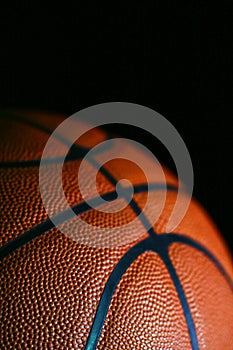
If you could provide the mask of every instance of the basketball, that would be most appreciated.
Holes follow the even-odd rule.
[[[233,335],[233,269],[231,255],[220,233],[211,218],[196,200],[192,200],[184,217],[175,229],[166,234],[166,228],[177,198],[178,180],[166,167],[162,166],[163,174],[151,167],[150,155],[126,140],[121,148],[103,128],[92,128],[76,140],[68,152],[66,140],[62,137],[53,139],[54,153],[48,153],[42,165],[41,160],[47,142],[53,132],[65,119],[63,115],[41,111],[5,110],[0,113],[1,185],[1,246],[0,250],[1,278],[1,349],[82,349],[86,350],[101,349],[212,349],[232,349]],[[112,140],[112,150],[120,156],[97,166],[97,160],[106,150],[95,151],[95,160],[91,164],[84,159],[87,153],[105,140]],[[63,219],[66,207],[53,190],[50,181],[57,186],[58,165],[64,157],[61,182],[64,198],[79,220],[73,217]],[[116,192],[116,184],[122,180],[121,185],[126,188],[131,184],[133,193],[128,204]],[[107,203],[92,208],[93,196],[91,191],[94,169],[97,168],[95,180],[97,193]],[[148,182],[155,200],[149,209],[145,206],[148,198]],[[148,168],[147,174],[132,160],[136,156],[139,162]],[[43,171],[44,196],[40,188],[40,167]],[[115,202],[115,210],[106,212],[104,205]],[[151,222],[155,213],[159,219],[147,230],[147,222]],[[85,194],[80,190],[78,178],[79,171]],[[143,212],[141,219],[135,222],[134,230],[130,224]],[[130,159],[123,159],[122,154],[127,152]],[[45,209],[44,201],[49,204],[50,212]],[[101,229],[105,229],[106,235],[100,235]],[[53,218],[57,219],[59,226],[55,226]]]

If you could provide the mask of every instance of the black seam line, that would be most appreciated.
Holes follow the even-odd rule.
[[[149,237],[133,246],[122,256],[113,269],[106,282],[100,299],[96,311],[90,332],[86,343],[85,350],[94,350],[96,348],[109,307],[114,293],[122,277],[126,271],[136,259],[144,253],[150,251],[157,253],[160,256],[169,272],[174,285],[177,291],[178,295],[184,314],[188,328],[192,349],[196,350],[199,349],[198,344],[198,340],[196,334],[195,325],[192,318],[192,314],[181,283],[175,269],[169,256],[169,246],[175,243],[185,244],[203,253],[215,265],[226,280],[233,289],[233,282],[217,258],[206,248],[202,244],[197,242],[191,238],[177,233],[161,233],[161,234]]]
[[[170,241],[170,244],[177,243],[184,244],[197,250],[204,254],[218,269],[219,271],[224,277],[232,290],[233,292],[233,281],[222,265],[215,256],[209,250],[196,240],[182,234],[178,233],[168,233],[167,236]]]
[[[12,119],[18,121],[16,122],[21,122],[32,127],[40,130],[50,135],[51,135],[53,131],[34,121],[32,121],[24,117],[13,112],[13,113],[6,110],[0,110],[0,116],[4,118],[8,116]],[[113,185],[116,185],[117,181],[104,167],[99,168],[103,174]],[[155,186],[159,189],[163,189],[167,188],[169,190],[177,190],[177,187],[170,185],[156,184],[150,186]],[[148,189],[147,185],[139,185],[134,187],[135,193],[139,193],[147,190]],[[74,144],[72,146],[74,150],[78,150],[80,152],[87,153],[90,149]],[[115,199],[113,194],[117,192],[113,191],[102,195],[104,199],[106,195],[106,200],[113,200]],[[71,152],[67,156],[67,161],[79,159],[75,153],[76,152]],[[132,209],[137,213],[140,209],[134,201],[131,201],[130,205]],[[71,145],[68,141],[60,135],[56,134],[58,140],[67,145]],[[75,213],[77,211],[76,207],[80,207],[86,203],[84,202],[77,205],[72,208]],[[55,161],[59,161],[59,157],[52,159],[48,159],[48,163]],[[40,160],[34,160],[30,161],[22,161],[22,165],[26,162],[40,162]],[[2,164],[12,163],[16,164],[19,162],[3,162]],[[109,194],[113,196],[112,198],[108,198]],[[98,164],[94,159],[93,161],[97,164],[94,164],[98,166]],[[145,189],[139,190],[140,187]],[[45,223],[45,222],[37,226],[37,227]],[[16,238],[20,238],[23,234]],[[107,137],[109,135],[106,131]],[[45,164],[47,161],[45,159]],[[0,251],[2,247],[1,246]],[[87,203],[86,204],[88,207]],[[0,257],[1,259],[1,254]]]
[[[43,222],[32,228],[14,239],[10,241],[0,248],[0,259],[1,259],[9,255],[14,251],[19,249],[31,241],[54,228],[55,226],[51,219],[48,219]],[[91,206],[84,201],[70,208],[73,210],[74,214],[72,217],[70,211],[71,210],[66,210],[54,216],[57,222],[57,226],[73,218],[77,215],[80,215],[93,209]],[[177,191],[177,187],[171,185],[161,184],[151,184],[151,189],[156,191],[162,190]],[[111,201],[117,199],[118,195],[116,191],[112,191],[105,194],[101,195],[101,198],[107,201]],[[134,194],[146,192],[148,189],[148,184],[142,184],[140,185],[134,186]],[[89,200],[89,204],[94,204],[96,208],[100,202],[98,201],[98,197]]]
[[[141,210],[140,208],[133,198],[131,199],[129,203],[130,206],[137,216],[138,218],[139,214],[141,214],[139,218],[146,231],[148,231],[150,235],[155,235],[157,234],[150,223],[148,219]],[[90,158],[89,160],[91,164],[98,169],[112,185],[116,186],[118,182],[118,184],[122,189],[123,196],[126,201],[128,202],[129,197],[128,199],[127,193],[124,189],[124,192],[123,189],[121,185],[115,177],[106,169],[102,166],[99,169],[99,164],[94,158]]]
[[[30,126],[43,132],[51,136],[51,135],[57,127],[53,130],[44,126],[37,122],[26,118],[21,115],[12,112],[1,110],[0,113],[0,117],[6,118],[8,117],[17,122],[20,122],[28,126]],[[90,149],[90,148],[82,146],[75,144],[75,143],[71,146],[70,141],[65,138],[61,135],[57,133],[53,134],[57,139],[59,141],[70,148],[70,145],[72,149],[72,147],[77,150],[77,149],[85,152],[86,154]],[[114,138],[115,137],[105,130],[104,131],[109,140],[114,139]],[[65,118],[60,122],[62,123],[65,119]]]
[[[106,169],[102,166],[100,168],[100,164],[92,157],[93,158],[89,158],[90,163],[99,170],[112,185],[116,186],[117,182],[118,182],[112,174]],[[156,234],[156,233],[146,217],[142,211],[142,214],[140,218],[141,222],[145,228],[146,229],[150,226],[149,234]],[[132,199],[129,204],[133,211],[137,214],[140,210],[140,209],[136,202]],[[66,145],[68,144],[70,147],[70,143],[66,139],[59,135],[56,135],[57,139],[58,139]],[[46,128],[42,127],[36,123],[32,123],[35,128],[36,127],[42,129],[48,133],[52,132]],[[81,149],[75,144],[73,144],[71,148],[74,152]],[[27,124],[31,123],[31,122],[26,119],[21,117],[18,117]],[[127,201],[128,198],[124,196],[126,201]],[[122,191],[123,195],[125,194],[125,191]]]
[[[99,169],[99,170],[111,184],[115,186],[118,182],[118,180],[106,169],[102,165],[100,168],[100,164],[92,157],[91,159],[89,156],[89,161],[95,168]],[[156,233],[153,228],[146,216],[145,216],[142,211],[142,214],[140,218],[141,222],[145,228],[146,230],[149,226],[150,227],[149,232],[149,234],[156,234]],[[134,212],[137,214],[140,210],[140,209],[136,202],[132,199],[129,204]],[[70,146],[70,142],[61,136],[57,134],[56,135],[57,139],[62,142],[66,145]],[[41,129],[46,132],[51,134],[51,131],[46,128],[42,127],[40,126],[42,125],[35,123],[31,123],[36,127]],[[80,147],[78,145],[74,144],[73,144],[70,150],[70,151],[74,152],[76,151],[80,151]],[[25,118],[19,116],[19,120],[20,119],[26,123],[30,123],[31,122],[26,119],[25,121]],[[124,196],[126,202],[128,198]],[[87,152],[90,149],[86,149]],[[125,194],[125,191],[123,191],[123,194]]]
[[[18,122],[20,122],[28,126],[30,126],[34,128],[44,132],[49,135],[50,135],[54,132],[52,130],[47,128],[36,122],[27,119],[19,115],[13,115],[7,112],[2,116],[5,118],[8,116],[12,119]],[[19,167],[24,167],[39,166],[41,161],[41,159],[37,159],[35,160],[27,160],[11,161],[1,162],[0,165],[2,168]],[[81,159],[85,154],[87,154],[90,149],[86,147],[75,144],[73,144],[70,150],[70,152],[67,156],[67,161],[65,158],[65,162],[68,161]],[[44,165],[58,163],[62,161],[63,157],[53,157],[55,158],[50,158],[46,160],[43,160]],[[70,142],[60,135],[56,133],[55,135],[56,139],[65,145],[70,147]],[[77,150],[79,153],[79,155],[76,154]],[[71,151],[72,148],[72,153]]]
[[[116,185],[117,182],[113,175],[107,171],[107,170],[102,167],[102,172],[105,176],[112,184]],[[137,203],[132,200],[130,203],[131,208],[136,212],[137,212],[139,208],[138,209]],[[64,140],[61,136],[61,140],[59,135],[58,134],[59,137],[56,137],[61,141],[67,145],[66,140]],[[142,218],[145,220],[146,219],[147,221],[147,218],[146,217]],[[98,166],[98,163],[93,160],[91,161],[94,161]],[[145,223],[141,220],[144,225],[145,227]],[[152,228],[151,234],[152,233],[154,232]],[[191,339],[192,341],[192,337],[191,335]],[[195,347],[195,348],[197,347],[193,344]],[[70,146],[69,142],[68,145]],[[131,202],[133,201],[133,203]],[[28,124],[28,121],[27,122]],[[198,345],[197,346],[198,348]]]
[[[175,268],[171,260],[167,249],[166,253],[162,252],[158,253],[163,261],[170,275],[170,277],[176,290],[179,299],[183,312],[184,317],[187,325],[192,350],[199,350],[198,340],[197,336],[197,332],[194,321],[192,313],[183,287],[179,277]]]
[[[113,295],[120,281],[127,270],[136,259],[144,253],[150,251],[157,253],[163,260],[166,267],[168,262],[168,242],[167,235],[160,235],[146,238],[129,249],[121,258],[117,263],[111,273],[105,285],[100,299],[97,308],[89,335],[85,346],[85,350],[92,350],[96,349],[99,339],[108,311]],[[182,293],[182,297],[186,298],[183,292],[181,287],[177,289],[179,300],[180,298],[180,293]],[[175,282],[173,278],[178,276],[172,275],[171,274],[171,278],[176,288],[175,283],[177,283],[178,277]],[[189,313],[189,321],[191,316],[191,324],[192,330],[194,326],[192,320],[191,313]],[[189,309],[188,304],[185,304],[186,308]],[[188,322],[187,321],[187,326],[191,325]],[[183,311],[185,311],[183,307],[184,303],[182,305]],[[196,348],[192,347],[192,349],[198,349]],[[195,337],[195,330],[194,335]]]
[[[70,149],[70,150],[66,156],[60,156],[44,159],[39,158],[39,159],[26,160],[8,161],[4,161],[0,162],[0,168],[23,168],[41,166],[57,164],[69,162],[71,161],[82,160],[85,156],[91,149],[78,145],[74,144]]]
[[[36,122],[26,118],[21,115],[17,114],[13,112],[5,111],[1,111],[0,114],[0,116],[6,119],[8,117],[17,122],[20,122],[28,126],[30,126],[34,128],[44,132],[49,135],[51,135],[53,131],[51,129],[47,128],[39,123]],[[67,140],[66,140],[61,136],[56,134],[56,136],[59,136],[58,140],[62,142],[66,145],[67,145]]]

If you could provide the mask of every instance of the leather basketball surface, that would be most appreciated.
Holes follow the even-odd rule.
[[[39,165],[44,147],[51,133],[64,119],[62,115],[23,111],[1,112],[0,125],[1,175],[0,179],[1,207],[1,225],[0,229],[1,251],[1,349],[190,349],[232,349],[233,335],[233,272],[231,256],[215,225],[201,206],[193,199],[183,220],[170,236],[165,237],[165,229],[176,200],[177,179],[164,167],[165,177],[170,189],[167,193],[165,206],[151,233],[146,231],[138,237],[124,226],[136,217],[135,207],[143,211],[147,197],[146,180],[153,181],[158,201],[164,189],[156,188],[156,180],[159,184],[163,180],[154,178],[152,173],[145,175],[138,166],[127,160],[117,159],[107,162],[104,171],[118,179],[127,179],[135,186],[134,207],[129,205],[121,211],[109,214],[93,209],[77,212],[84,222],[91,224],[89,230],[79,231],[72,220],[66,224],[74,234],[73,240],[51,225],[40,195],[39,182]],[[68,159],[63,166],[62,182],[67,201],[71,207],[81,208],[84,200],[80,191],[77,176],[82,159]],[[111,238],[116,245],[111,248],[96,248],[91,246],[89,237],[95,233],[95,227],[118,228],[120,234],[130,237],[132,242],[121,246],[115,237]],[[94,129],[85,134],[75,143],[77,147],[91,148],[109,137],[102,129]],[[103,196],[116,190],[104,172],[99,172],[96,181],[97,191]],[[47,195],[55,214],[65,209],[48,186]],[[54,140],[56,152],[49,157],[62,157],[67,150],[61,140]],[[47,165],[48,176],[56,175],[56,162]],[[149,221],[152,212],[158,210],[156,204],[145,214]],[[92,173],[87,173],[84,180],[87,188]],[[138,156],[150,163],[148,158],[139,152]],[[87,244],[80,242],[79,237],[86,239]],[[129,147],[129,153],[138,151]],[[19,245],[15,251],[13,241]],[[168,248],[163,250],[163,240]],[[93,236],[98,243],[98,237]]]

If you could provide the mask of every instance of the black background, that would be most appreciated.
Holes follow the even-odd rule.
[[[0,13],[1,22],[0,101],[2,107],[29,108],[50,110],[64,113],[68,115],[94,104],[115,101],[133,102],[147,106],[160,113],[173,123],[183,138],[189,150],[193,162],[195,177],[194,195],[210,213],[220,228],[229,244],[232,245],[232,157],[233,141],[230,123],[233,110],[232,94],[233,72],[232,68],[233,56],[233,13],[230,8],[230,2],[214,4],[213,2],[186,1],[178,2],[160,0],[151,2],[115,3],[111,2],[107,5],[95,3],[81,2],[45,7],[25,3],[4,5]],[[150,136],[139,130],[133,129],[134,138],[143,143],[155,152],[156,156],[173,168],[173,163],[164,149]],[[114,130],[132,138],[132,128],[118,127]]]

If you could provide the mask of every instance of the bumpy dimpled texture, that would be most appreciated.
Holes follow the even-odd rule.
[[[96,249],[66,237],[58,228],[54,228],[1,260],[1,349],[84,349],[104,287],[111,273],[118,262],[131,247],[148,236],[146,232],[129,244],[116,248]],[[190,339],[183,311],[176,290],[165,265],[159,256],[153,252],[145,252],[134,261],[122,277],[113,295],[96,349],[191,349]],[[2,114],[0,130],[2,134],[0,138],[1,160],[5,166],[1,168],[1,219],[0,238],[3,245],[46,220],[48,217],[42,203],[39,188],[39,163],[27,167],[22,161],[39,160],[49,135],[64,118],[60,115],[52,115],[39,112],[11,111]],[[169,247],[169,255],[185,292],[195,325],[200,349],[231,349],[233,338],[233,298],[232,291],[227,281],[204,254],[186,245],[175,243]],[[192,238],[210,250],[221,263],[231,278],[233,278],[232,262],[228,251],[215,226],[199,204],[193,200],[187,213],[175,232]],[[118,213],[109,215],[93,210],[81,215],[83,220],[99,227],[121,227],[123,223],[129,222],[136,216],[131,207],[127,208]],[[75,205],[83,201],[77,182],[77,174],[80,164],[80,159],[64,164],[63,173],[63,186],[69,205]],[[140,170],[124,161],[118,160],[107,163],[106,168],[119,179],[128,178],[135,185],[145,184],[145,177]],[[168,192],[165,208],[154,226],[155,231],[159,234],[163,233],[175,202],[176,192]],[[87,147],[92,147],[108,137],[99,129],[91,131],[78,140],[77,144]],[[100,194],[115,190],[113,186],[100,172],[97,177],[97,188]],[[56,197],[48,188],[48,196],[55,213],[63,209]],[[142,210],[147,197],[146,192],[134,194],[135,201]],[[67,148],[55,139],[56,147],[56,157],[63,155]],[[177,185],[177,180],[165,169],[166,178],[169,184]],[[56,164],[51,166],[56,175]],[[88,173],[85,185],[88,186]],[[149,180],[154,176],[149,173]],[[19,161],[21,166],[14,164]],[[132,234],[126,230],[125,234]]]

